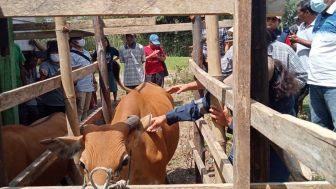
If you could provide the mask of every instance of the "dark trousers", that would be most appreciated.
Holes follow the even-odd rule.
[[[57,112],[64,112],[65,114],[65,106],[52,106],[44,105],[43,108],[43,117],[45,117]]]

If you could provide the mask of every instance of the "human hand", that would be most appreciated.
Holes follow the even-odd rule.
[[[166,115],[162,115],[157,117],[152,117],[151,121],[151,125],[148,127],[146,131],[149,132],[154,132],[158,131],[160,127],[162,127],[163,124],[166,123]]]
[[[290,33],[289,38],[292,43],[298,43],[299,39],[299,37],[294,33]]]
[[[226,106],[225,105],[223,109],[212,106],[211,105],[209,112],[210,112],[210,116],[213,118],[216,123],[223,126],[227,126],[231,124],[232,120],[232,118],[229,114],[229,112]]]
[[[171,87],[166,90],[167,93],[172,94],[176,93],[178,94],[187,90],[187,88],[186,84],[179,84],[181,85],[176,85]]]

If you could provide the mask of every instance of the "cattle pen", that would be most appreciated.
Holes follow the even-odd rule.
[[[232,167],[221,145],[224,130],[216,130],[213,124],[202,119],[195,122],[195,134],[194,141],[190,141],[197,170],[200,184],[160,185],[128,185],[127,188],[191,188],[224,188],[234,188],[238,189],[247,188],[297,189],[301,188],[322,189],[331,189],[336,187],[336,134],[317,125],[288,115],[281,114],[267,107],[267,70],[266,41],[260,40],[265,38],[266,4],[275,1],[267,0],[195,0],[191,1],[183,0],[138,0],[134,1],[126,0],[98,0],[94,1],[84,0],[63,1],[59,0],[52,1],[36,0],[0,0],[0,23],[1,39],[0,44],[1,52],[9,48],[9,41],[14,39],[45,38],[56,36],[59,48],[61,75],[42,81],[5,92],[0,94],[0,112],[57,88],[63,86],[66,97],[66,110],[70,134],[79,136],[79,125],[90,123],[103,117],[106,122],[110,122],[112,113],[110,95],[108,91],[107,69],[104,49],[102,43],[104,33],[110,35],[115,34],[185,30],[193,30],[193,58],[189,61],[191,70],[196,77],[212,95],[212,102],[218,105],[224,104],[233,111],[235,147],[236,158]],[[116,16],[147,16],[170,15],[206,15],[209,70],[208,74],[200,68],[202,57],[200,40],[201,30],[200,16],[196,16],[195,21],[191,24],[186,24],[175,27],[171,26],[158,26],[149,24],[140,28],[134,27],[114,29],[108,28],[107,23],[117,23],[113,19],[106,21],[98,17],[103,15]],[[325,181],[266,183],[268,175],[268,150],[271,142],[279,146],[282,150],[287,151],[308,167],[324,177]],[[93,16],[93,30],[77,31],[75,35],[84,36],[95,35],[98,55],[97,62],[72,72],[69,57],[69,27],[81,30],[92,23],[69,24],[65,23],[65,16]],[[84,76],[95,72],[98,69],[101,78],[102,106],[81,123],[78,122],[73,82]],[[220,82],[218,47],[217,41],[219,24],[230,25],[225,22],[218,22],[217,15],[234,14],[234,84],[232,88]],[[6,186],[10,182],[9,187],[16,187],[29,186],[55,159],[55,155],[48,151],[44,153],[14,179],[8,182],[5,175],[3,161],[3,153],[0,147],[0,186]],[[37,32],[22,32],[14,35],[8,32],[9,27],[7,18],[15,17],[55,17],[55,23],[48,25],[26,25],[22,30],[45,27],[55,31]],[[204,165],[204,141],[207,145],[216,163],[216,184],[210,184],[208,175]],[[83,182],[76,163],[73,163],[72,177],[77,185]],[[81,188],[81,186],[51,186],[46,188]],[[131,25],[137,25],[135,19],[131,19]],[[0,132],[0,144],[3,144]],[[79,160],[75,157],[74,162]]]

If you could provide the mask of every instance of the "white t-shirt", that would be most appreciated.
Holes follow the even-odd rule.
[[[308,80],[308,84],[320,86],[331,87],[336,87],[336,1],[328,9],[325,13],[321,14],[320,13],[316,19],[314,28],[313,33],[313,39],[309,59]]]
[[[313,29],[315,21],[313,21],[310,25],[306,26],[305,23],[301,23],[298,29],[297,36],[300,38],[307,40],[312,41],[313,37]],[[297,47],[296,52],[299,57],[300,58],[304,68],[307,72],[309,64],[308,63],[309,58],[310,48],[307,47],[298,43],[297,42]]]

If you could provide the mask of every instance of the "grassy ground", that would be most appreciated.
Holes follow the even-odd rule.
[[[188,65],[188,61],[190,57],[167,57],[166,61],[165,62],[169,71],[175,71],[183,69],[187,67]]]

